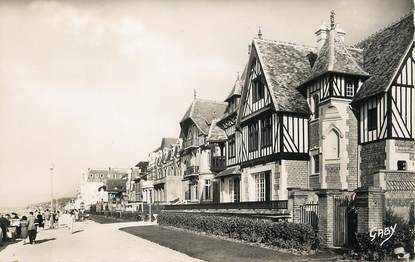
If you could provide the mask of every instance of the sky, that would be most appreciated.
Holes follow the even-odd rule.
[[[264,38],[310,45],[315,45],[316,39],[314,33],[324,21],[329,24],[330,10],[335,9],[337,22],[346,32],[346,43],[352,45],[397,19],[414,8],[411,0],[393,0],[347,1],[341,0],[311,1],[82,1],[0,1],[0,207],[23,206],[31,203],[50,199],[50,164],[55,165],[54,186],[57,198],[76,194],[82,173],[89,167],[130,167],[142,160],[146,160],[147,154],[159,145],[162,137],[179,137],[179,121],[192,101],[195,90],[197,97],[223,101],[232,87],[238,72],[242,71],[248,57],[248,46],[261,25]]]

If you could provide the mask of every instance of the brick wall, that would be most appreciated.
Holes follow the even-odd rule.
[[[312,148],[319,147],[319,122],[317,121],[312,121],[314,122],[310,122],[309,127],[309,147]]]
[[[319,175],[311,175],[309,178],[309,187],[312,188],[320,188]]]
[[[366,185],[370,185],[373,183],[372,179],[370,175],[378,171],[386,168],[385,164],[386,156],[385,145],[386,147],[386,141],[385,140],[362,145],[361,147],[360,156],[361,160],[360,162],[361,178],[361,182],[362,186]]]
[[[346,148],[349,160],[347,166],[348,173],[347,177],[348,189],[351,190],[356,190],[358,183],[358,164],[357,166],[358,158],[358,153],[357,155],[358,147],[358,137],[357,120],[352,111],[349,108],[348,113],[348,119],[345,121],[349,129],[348,132],[345,132],[345,137],[348,141]]]
[[[379,188],[367,187],[356,189],[356,205],[358,213],[358,223],[357,233],[365,233],[369,232],[372,228],[382,228],[385,211],[385,196],[383,191]]]
[[[327,188],[332,189],[340,189],[342,188],[341,184],[340,173],[340,164],[326,164],[325,167],[326,172],[326,176]]]
[[[280,188],[280,182],[281,170],[281,166],[278,164],[276,164],[276,167],[273,180],[275,181],[272,183],[273,191],[272,189],[273,195],[272,199],[279,199],[278,192],[278,191]]]
[[[308,187],[308,161],[291,160],[288,160],[284,161],[285,167],[286,172],[287,170],[287,187],[306,188]]]
[[[393,171],[385,171],[384,173],[386,185],[387,190],[385,195],[386,201],[386,207],[393,210],[396,214],[401,216],[405,218],[409,218],[409,211],[411,204],[415,202],[415,172]]]

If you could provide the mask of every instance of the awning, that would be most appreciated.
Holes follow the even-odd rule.
[[[215,176],[215,179],[218,179],[230,176],[239,176],[241,174],[239,166],[233,166],[228,168],[223,171],[222,171]]]

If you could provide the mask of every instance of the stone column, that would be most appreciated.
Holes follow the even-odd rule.
[[[355,190],[356,196],[356,204],[358,216],[357,219],[357,233],[368,233],[371,229],[376,228],[383,228],[383,223],[385,211],[385,191],[379,187],[369,186],[365,186],[359,188]]]
[[[334,229],[334,197],[341,194],[339,190],[334,190],[324,189],[317,193],[319,200],[319,234],[321,237],[322,242],[322,246],[329,247],[333,247]]]
[[[291,212],[292,216],[292,222],[296,223],[300,223],[300,207],[306,203],[308,199],[308,192],[303,190],[301,190],[298,188],[288,188],[288,211]]]

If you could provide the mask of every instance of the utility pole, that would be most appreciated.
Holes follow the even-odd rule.
[[[52,213],[53,211],[53,201],[54,197],[53,182],[54,166],[54,164],[52,163],[49,169],[50,169],[50,173],[51,187],[51,200],[50,207]]]

